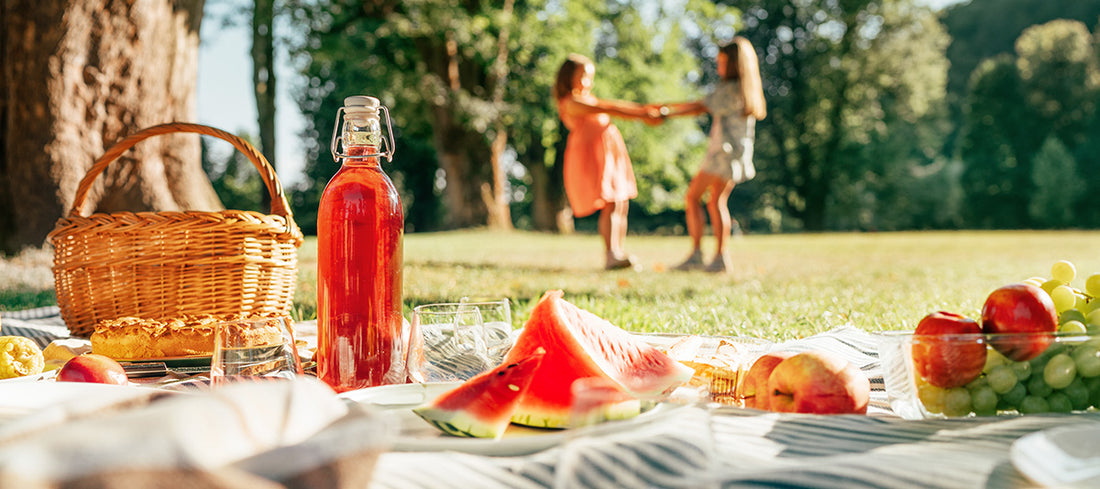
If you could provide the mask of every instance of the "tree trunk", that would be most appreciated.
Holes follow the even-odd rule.
[[[0,162],[0,250],[11,253],[29,246],[40,246],[58,218],[70,211],[76,188],[90,166],[115,141],[142,128],[165,122],[194,120],[199,33],[204,0],[69,0],[53,2],[5,0],[0,8],[0,19],[5,27],[0,46],[0,65],[5,70],[0,80]],[[83,207],[84,211],[219,210],[222,206],[201,167],[199,137],[183,134],[163,136],[145,141],[113,163],[94,185]]]
[[[488,228],[499,230],[510,230],[514,229],[511,219],[509,200],[506,191],[508,184],[501,157],[506,148],[507,140],[507,133],[501,122],[496,129],[496,135],[491,145],[492,184],[487,182],[482,185],[482,197],[488,211]]]
[[[507,146],[507,132],[503,119],[503,101],[508,73],[508,51],[507,46],[510,32],[514,0],[506,0],[502,9],[503,25],[497,41],[498,50],[492,71],[493,94],[492,101],[499,112],[495,126],[495,135],[491,145],[491,165],[492,175],[491,184],[484,184],[482,189],[488,215],[488,227],[492,229],[505,230],[513,229],[507,192],[508,184],[507,175],[503,167],[502,156]]]
[[[276,133],[275,129],[276,113],[276,78],[274,58],[274,0],[255,0],[254,5],[252,23],[253,32],[251,56],[253,61],[253,85],[258,117],[260,151],[272,166],[278,171],[276,163]],[[263,209],[270,209],[271,195],[265,190],[261,192]]]

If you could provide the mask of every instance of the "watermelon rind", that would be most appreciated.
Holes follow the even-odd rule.
[[[437,408],[430,406],[424,406],[413,409],[415,413],[438,429],[449,435],[464,437],[487,438],[498,439],[507,428],[508,423],[504,423],[501,427],[499,423],[488,424],[464,412]]]
[[[520,399],[530,385],[535,371],[543,358],[545,351],[540,349],[515,362],[505,362],[490,371],[479,374],[422,406],[413,409],[414,413],[445,433],[456,436],[499,439],[506,431]]]
[[[531,315],[504,361],[510,362],[542,347],[547,352],[534,376],[530,387],[520,400],[511,422],[535,427],[564,428],[568,426],[573,398],[571,387],[575,380],[590,377],[606,378],[633,397],[646,400],[659,399],[690,379],[695,371],[633,335],[603,319],[564,300],[562,290],[551,290],[544,295],[532,310]]]
[[[642,412],[640,399],[631,399],[624,401],[607,404],[587,413],[578,415],[575,413],[570,415],[568,422],[563,426],[558,426],[555,422],[553,426],[548,425],[545,420],[529,413],[518,413],[512,417],[512,422],[527,426],[536,426],[548,428],[555,428],[587,426],[605,421],[614,421],[630,419],[639,416]]]

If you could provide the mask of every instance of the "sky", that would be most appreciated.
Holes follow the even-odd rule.
[[[198,122],[236,134],[258,135],[257,111],[251,86],[250,29],[242,15],[238,25],[226,26],[221,20],[230,12],[240,12],[242,0],[211,0],[206,3],[201,33],[197,97]],[[304,150],[298,135],[305,126],[305,121],[291,95],[292,90],[300,81],[289,64],[286,52],[276,53],[277,98],[276,105],[276,170],[284,186],[291,186],[303,180]],[[966,0],[915,0],[937,9]],[[283,35],[276,25],[277,37]],[[229,151],[228,144],[220,150]]]

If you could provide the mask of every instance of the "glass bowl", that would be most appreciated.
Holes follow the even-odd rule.
[[[902,418],[911,419],[1059,412],[1078,412],[1100,408],[1100,335],[1045,333],[932,335],[914,335],[912,331],[889,331],[879,333],[879,351],[888,400],[894,412]]]

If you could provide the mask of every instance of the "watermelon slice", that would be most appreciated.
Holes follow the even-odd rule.
[[[564,300],[562,290],[547,291],[533,309],[524,329],[503,362],[507,364],[526,357],[541,348],[547,352],[512,417],[512,422],[529,426],[559,428],[567,426],[573,401],[571,386],[575,380],[590,377],[607,377],[629,394],[642,399],[653,399],[666,395],[692,377],[693,370],[629,333],[590,312],[583,310]]]
[[[534,373],[544,356],[544,351],[538,350],[514,362],[505,362],[494,369],[471,378],[452,390],[445,393],[429,403],[413,409],[416,414],[446,433],[459,436],[497,439],[504,433],[520,398],[527,390],[533,378]]]

